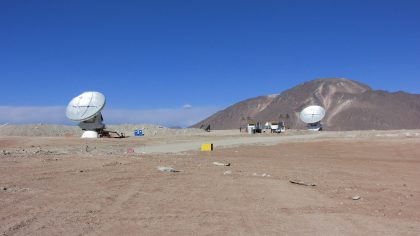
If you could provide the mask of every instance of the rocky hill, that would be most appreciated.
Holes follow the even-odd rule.
[[[283,120],[288,128],[300,129],[305,127],[305,124],[299,120],[299,112],[305,107],[309,105],[318,105],[323,106],[326,110],[326,115],[322,122],[323,126],[325,130],[361,130],[374,129],[378,130],[391,129],[416,129],[420,128],[420,95],[401,92],[392,93],[384,91],[379,91],[373,90],[368,86],[358,82],[341,78],[330,78],[310,81],[296,86],[277,95],[262,96],[246,100],[233,105],[192,126],[197,127],[210,124],[213,129],[232,129],[239,128],[244,121],[248,117],[261,122]]]

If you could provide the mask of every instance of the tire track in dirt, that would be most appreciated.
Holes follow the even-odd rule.
[[[260,235],[257,225],[255,223],[258,219],[259,218],[255,215],[254,211],[248,211],[242,210],[238,213],[240,213],[242,222],[242,227],[245,227],[243,228],[248,229],[246,233],[246,234],[255,235]],[[250,197],[250,193],[243,187],[241,187],[241,194],[246,201],[249,202],[256,202]]]
[[[32,217],[25,220],[21,221],[18,223],[8,228],[2,235],[5,236],[9,236],[17,234],[18,232],[31,225],[37,218],[36,217]]]
[[[123,212],[127,210],[127,204],[138,195],[139,191],[144,183],[141,181],[136,181],[136,177],[131,175],[128,181],[125,181],[123,189],[119,189],[117,197],[113,201],[110,205],[106,206],[101,209],[101,214],[105,221],[112,222],[121,218],[119,213]],[[110,230],[113,226],[113,224],[104,224],[99,228],[97,228],[92,231],[87,234],[89,235],[103,235]]]

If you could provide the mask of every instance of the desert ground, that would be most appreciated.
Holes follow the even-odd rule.
[[[314,133],[288,130],[281,134],[241,134],[236,130],[228,131],[192,132],[118,139],[106,139],[88,140],[69,135],[57,137],[29,136],[0,136],[0,231],[2,235],[221,235],[420,235],[420,130],[325,132]],[[214,142],[214,152],[199,152],[200,143]],[[178,172],[159,171],[158,167],[170,167]],[[229,164],[229,166],[215,165],[214,162]]]

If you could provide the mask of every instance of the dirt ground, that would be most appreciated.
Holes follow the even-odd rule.
[[[193,135],[173,137],[85,140],[72,137],[0,137],[0,234],[5,235],[420,235],[420,131],[364,131],[360,132],[322,132],[322,134],[270,135],[249,136],[232,132]],[[197,142],[220,142],[213,152],[198,152]],[[167,153],[173,144],[183,144],[184,148],[175,153]],[[158,166],[171,167],[180,172],[160,172]],[[162,147],[161,152],[147,152],[147,147]],[[293,184],[289,180],[300,181],[311,186]],[[213,162],[230,163],[230,166],[216,166]]]

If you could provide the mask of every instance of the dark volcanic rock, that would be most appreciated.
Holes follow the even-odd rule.
[[[326,116],[322,122],[325,130],[358,130],[375,129],[379,130],[388,129],[416,129],[420,128],[420,95],[412,94],[401,92],[392,93],[384,91],[377,91],[373,90],[368,86],[355,81],[339,78],[335,79],[320,79],[307,82],[299,85],[283,92],[279,95],[262,96],[246,100],[233,105],[215,114],[193,126],[194,127],[199,127],[204,124],[210,124],[213,129],[232,129],[239,128],[245,117],[250,117],[256,120],[264,123],[272,120],[276,121],[283,120],[288,128],[292,128],[297,129],[305,127],[305,124],[299,120],[299,112],[305,107],[309,105],[318,105],[323,106],[326,110]]]

